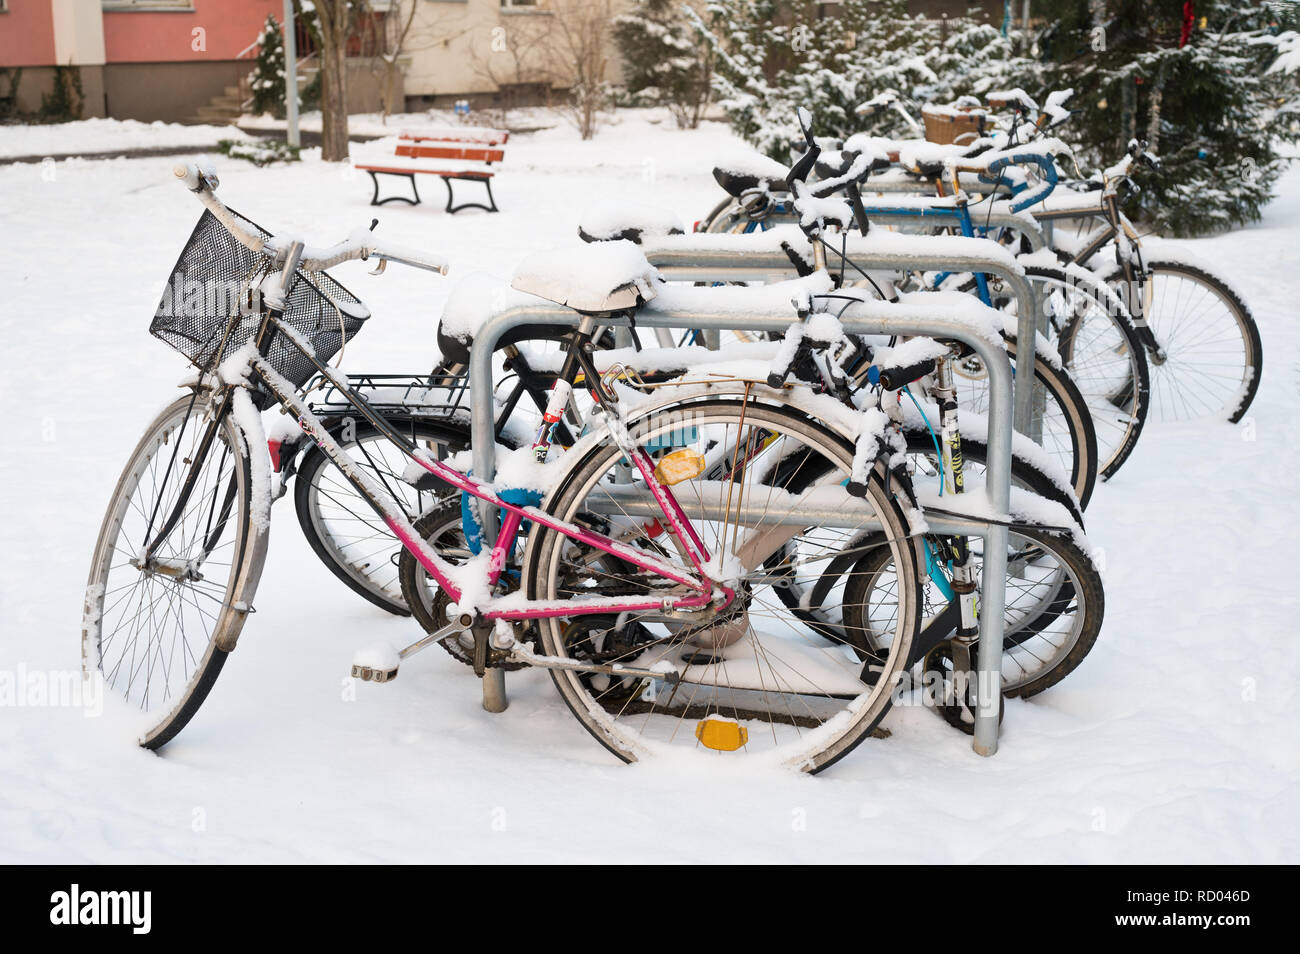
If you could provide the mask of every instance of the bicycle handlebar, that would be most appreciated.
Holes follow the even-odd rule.
[[[449,266],[445,259],[395,244],[377,242],[368,227],[362,227],[342,242],[324,249],[304,245],[298,266],[311,271],[324,271],[345,261],[377,259],[446,274]],[[278,265],[285,261],[293,244],[299,240],[284,236],[263,239],[221,201],[214,193],[220,182],[213,169],[186,163],[173,166],[173,173],[204,205],[222,224],[236,240],[252,251],[264,254]]]
[[[1012,212],[1022,212],[1047,197],[1055,188],[1058,182],[1058,175],[1054,159],[1051,155],[1033,151],[1017,151],[1012,153],[999,156],[991,160],[980,169],[972,169],[968,171],[978,171],[982,181],[992,183],[1003,170],[1012,165],[1033,165],[1039,170],[1042,181],[1013,197],[1010,206]]]

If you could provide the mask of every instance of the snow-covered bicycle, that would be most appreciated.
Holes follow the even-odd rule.
[[[415,446],[395,429],[385,436],[409,457],[404,479],[440,481],[505,514],[492,549],[457,565],[426,543],[388,492],[357,466],[306,405],[298,390],[315,373],[346,392],[349,386],[326,362],[369,316],[364,306],[324,272],[343,260],[374,259],[443,270],[438,259],[384,246],[365,232],[327,250],[268,235],[226,208],[214,195],[215,178],[192,167],[178,172],[208,208],[176,269],[182,280],[238,281],[241,308],[161,308],[152,329],[198,365],[182,397],[162,412],[139,442],[114,492],[95,549],[83,613],[83,660],[118,697],[140,712],[140,744],[157,749],[193,719],[229,658],[252,610],[267,547],[273,484],[260,411],[279,405],[288,411],[449,597],[444,625],[401,650],[355,661],[354,674],[377,681],[390,679],[401,660],[443,638],[465,637],[477,671],[513,663],[549,669],[573,713],[600,742],[626,761],[667,749],[737,751],[815,772],[844,755],[880,722],[919,625],[917,553],[904,507],[902,474],[887,487],[888,459],[872,462],[859,498],[843,489],[855,466],[853,443],[821,422],[798,390],[759,393],[751,388],[623,413],[611,381],[592,367],[587,350],[601,314],[630,312],[654,292],[649,281],[627,274],[584,277],[583,287],[602,286],[577,328],[547,409],[547,424],[519,464],[524,489],[550,488],[545,505],[521,504]],[[785,506],[811,495],[840,501],[890,549],[893,587],[871,595],[887,604],[872,611],[894,620],[888,646],[868,663],[850,647],[829,644],[770,594],[767,555],[738,520],[738,504]],[[602,425],[557,462],[544,463],[554,425],[581,370]],[[654,505],[657,519],[620,518],[613,488]],[[711,458],[730,452],[733,464],[722,481],[696,480]],[[512,578],[506,564],[526,521],[531,527],[521,573]],[[771,475],[783,465],[821,475],[813,484],[785,485]],[[691,492],[691,518],[674,494],[679,484]],[[365,414],[365,398],[351,391],[352,405]]]

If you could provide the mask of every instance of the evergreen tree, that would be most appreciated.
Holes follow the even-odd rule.
[[[974,95],[1011,85],[1027,85],[1039,72],[1033,62],[1015,55],[1015,38],[1003,37],[996,28],[971,18],[954,18],[943,24],[908,14],[906,0],[843,0],[829,16],[817,0],[712,0],[696,25],[713,47],[717,64],[713,81],[718,100],[739,133],[774,158],[785,158],[786,144],[798,135],[794,109],[802,104],[812,110],[818,135],[841,138],[864,129],[864,121],[854,113],[857,106],[887,89],[897,90],[917,103],[947,102],[963,94]],[[872,131],[882,135],[910,136],[910,127],[897,115],[887,111],[872,121]]]
[[[829,8],[812,0],[711,0],[696,25],[715,53],[714,91],[737,131],[773,158],[788,159],[788,145],[797,135],[796,106],[812,110],[818,135],[841,138],[866,127],[854,107],[889,87],[922,104],[1019,86],[1040,102],[1052,89],[1075,89],[1071,105],[1082,113],[1059,134],[1079,144],[1079,164],[1087,172],[1116,163],[1131,138],[1146,140],[1162,159],[1161,169],[1137,173],[1142,189],[1130,210],[1158,231],[1176,235],[1203,233],[1257,219],[1283,163],[1276,151],[1278,143],[1300,140],[1300,43],[1294,6],[1231,0],[1037,0],[1034,17],[1043,26],[1028,44],[972,17],[952,18],[942,25],[907,15],[905,0],[846,0]],[[915,136],[900,119],[885,112],[870,131],[901,137]]]
[[[248,76],[253,95],[252,110],[254,114],[270,113],[278,118],[283,118],[286,110],[286,69],[285,52],[281,27],[273,16],[268,16],[258,39],[259,50],[253,71]]]
[[[1145,140],[1161,160],[1161,169],[1138,172],[1137,214],[1159,232],[1177,235],[1200,234],[1257,220],[1283,164],[1275,149],[1279,141],[1296,141],[1290,122],[1277,122],[1277,105],[1285,84],[1282,74],[1266,70],[1277,55],[1275,18],[1268,6],[1247,0],[1201,0],[1191,5],[1179,0],[1092,0],[1084,17],[1075,3],[1071,29],[1058,30],[1053,52],[1057,59],[1058,86],[1073,86],[1080,94],[1071,105],[1083,111],[1070,131],[1082,142],[1083,160],[1095,166],[1114,162],[1130,138]]]
[[[623,59],[627,91],[639,102],[667,106],[680,128],[696,128],[710,96],[710,55],[676,0],[636,0],[630,12],[613,18],[613,34]]]

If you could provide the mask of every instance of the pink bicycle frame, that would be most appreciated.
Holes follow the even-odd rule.
[[[413,459],[433,475],[456,488],[506,512],[488,560],[488,584],[494,587],[504,569],[508,550],[512,548],[523,521],[527,519],[696,591],[693,595],[665,600],[609,597],[592,603],[574,600],[560,606],[547,605],[485,611],[487,619],[518,620],[663,609],[695,609],[712,603],[714,587],[723,591],[729,603],[733,591],[709,580],[703,567],[710,555],[670,490],[654,478],[653,467],[642,449],[634,448],[631,457],[660,506],[671,529],[681,542],[698,576],[684,573],[682,569],[619,541],[552,516],[533,506],[520,506],[506,502],[481,482],[436,460],[417,455]],[[439,564],[443,563],[388,515],[384,516],[390,529],[453,600],[460,600],[462,591]]]

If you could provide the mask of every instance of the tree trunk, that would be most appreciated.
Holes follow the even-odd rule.
[[[322,114],[322,160],[334,162],[347,160],[349,153],[345,46],[341,42],[336,48],[321,50],[321,65],[322,83],[321,92]]]
[[[322,160],[331,162],[344,161],[349,156],[346,69],[346,46],[351,24],[348,0],[317,0],[321,43],[320,57],[321,61],[322,149]]]

